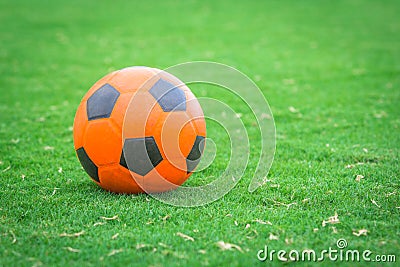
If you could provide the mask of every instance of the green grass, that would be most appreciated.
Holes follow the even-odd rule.
[[[257,260],[256,253],[266,245],[275,250],[308,249],[320,250],[335,246],[337,238],[346,238],[351,249],[370,250],[375,254],[394,254],[400,257],[400,190],[399,186],[400,118],[400,5],[398,1],[246,1],[236,4],[232,1],[151,1],[114,1],[107,4],[94,1],[1,1],[0,7],[0,266],[79,266],[118,265],[163,266],[236,266],[267,265]],[[199,208],[179,208],[167,205],[144,195],[137,196],[117,195],[105,192],[92,183],[81,168],[74,152],[71,128],[75,111],[83,95],[96,80],[110,71],[133,65],[143,65],[161,68],[192,60],[211,60],[234,66],[254,79],[268,100],[274,115],[277,132],[277,148],[274,162],[268,178],[274,182],[267,183],[252,194],[247,192],[251,171],[256,165],[254,153],[245,176],[231,192],[216,202]],[[191,177],[189,183],[196,184],[211,173],[220,173],[224,165],[223,160],[214,163],[211,169]],[[244,250],[221,251],[216,244],[219,240],[238,245]],[[323,227],[320,223],[337,212],[341,223]],[[251,127],[251,117],[244,113],[244,120],[249,129],[249,134],[256,142],[260,136]],[[115,216],[119,218],[94,227],[102,218]],[[177,236],[178,231],[195,238],[193,243]],[[63,233],[76,233],[81,231],[85,233],[78,237],[59,237]],[[209,133],[217,140],[221,138],[210,123]],[[368,235],[357,237],[352,231],[367,229]],[[255,219],[270,221],[272,225],[256,224]],[[366,177],[359,182],[354,181],[358,174]],[[270,240],[270,234],[278,236],[278,240]],[[137,244],[147,244],[145,248],[137,249]],[[69,251],[66,247],[78,249],[78,253]],[[299,111],[292,113],[288,107],[293,107]],[[49,145],[55,150],[44,150]],[[353,163],[354,168],[344,168]],[[121,251],[111,256],[113,250]]]

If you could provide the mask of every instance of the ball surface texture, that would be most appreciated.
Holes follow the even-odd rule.
[[[119,193],[154,193],[167,191],[176,188],[185,182],[195,169],[203,152],[206,135],[206,126],[202,109],[197,99],[186,85],[174,76],[164,71],[147,67],[129,67],[109,74],[102,78],[93,85],[82,99],[75,116],[73,129],[74,147],[81,165],[94,182],[106,190]]]

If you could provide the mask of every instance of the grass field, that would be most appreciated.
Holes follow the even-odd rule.
[[[230,1],[114,1],[107,4],[99,1],[0,1],[0,266],[87,266],[112,265],[165,266],[260,266],[279,262],[259,262],[256,251],[264,248],[292,250],[336,248],[336,240],[346,238],[349,249],[371,250],[374,254],[394,254],[400,262],[400,186],[399,182],[400,122],[400,5],[398,1],[244,1],[237,3]],[[167,205],[145,195],[132,196],[107,193],[91,182],[81,167],[74,152],[71,127],[76,109],[82,97],[95,81],[110,71],[133,65],[141,65],[163,68],[179,63],[194,60],[211,60],[234,66],[254,79],[268,100],[274,115],[277,133],[275,159],[268,177],[269,181],[253,193],[247,192],[251,172],[256,163],[254,156],[244,177],[232,191],[216,202],[199,208],[180,208]],[[220,241],[237,245],[242,249],[222,250],[216,244]],[[243,118],[254,141],[260,136],[251,129],[250,119],[245,112]],[[321,222],[336,214],[341,222],[323,227]],[[210,125],[208,131],[217,140],[224,137]],[[195,184],[206,174],[198,173],[187,182]],[[208,172],[220,172],[223,165],[216,162]],[[195,241],[187,241],[176,233],[182,233],[192,237]],[[61,235],[80,233],[76,238]],[[326,259],[325,266],[334,264]]]

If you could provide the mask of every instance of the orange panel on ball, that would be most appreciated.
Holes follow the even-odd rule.
[[[196,128],[196,131],[199,136],[207,137],[206,136],[206,124],[204,118],[198,118],[200,117],[196,118],[191,121],[193,126]]]
[[[185,181],[189,175],[185,171],[177,169],[177,168],[167,161],[162,161],[158,166],[144,177],[143,182],[139,185],[148,193],[164,192],[175,189]]]
[[[86,131],[85,136],[84,147],[91,159],[95,164],[99,166],[119,162],[122,149],[122,139],[121,135],[120,130],[115,127],[109,119],[99,119],[101,120],[91,121]]]
[[[116,88],[122,93],[127,92],[134,92],[138,90],[144,83],[154,76],[154,72],[151,68],[143,67],[128,67],[121,70],[109,80],[109,83]]]
[[[123,124],[125,115],[125,113],[133,95],[133,93],[124,93],[119,96],[117,101],[111,114],[110,119],[116,124],[119,129],[122,129]]]
[[[82,102],[79,106],[75,116],[74,122],[73,131],[74,146],[75,150],[83,146],[85,133],[88,123],[88,119],[86,113],[86,102]]]
[[[153,128],[157,122],[160,116],[163,116],[163,113],[161,109],[157,104],[156,100],[146,91],[139,91],[133,95],[130,103],[127,109],[124,121],[128,124],[124,125],[123,134],[125,138],[142,137],[146,135],[148,136],[151,135],[154,130]]]
[[[167,159],[173,163],[173,164],[181,169],[186,170],[186,164],[180,165],[174,162],[186,158],[190,151],[192,147],[197,134],[194,128],[191,123],[191,119],[186,112],[172,112],[161,118],[160,119],[156,127],[159,128],[159,134],[155,136],[157,142],[161,144],[161,150],[163,157]]]
[[[110,165],[104,166],[99,168],[100,186],[106,190],[118,193],[139,193],[144,192],[137,184],[131,175],[130,171],[126,169],[119,165]]]

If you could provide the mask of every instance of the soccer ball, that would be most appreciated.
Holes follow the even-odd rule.
[[[129,67],[109,74],[102,78],[94,84],[83,98],[77,110],[73,126],[74,146],[79,160],[84,169],[94,182],[106,190],[119,193],[163,192],[176,188],[186,181],[198,164],[204,149],[206,133],[206,127],[203,112],[197,99],[186,85],[174,76],[164,71],[147,67]]]

